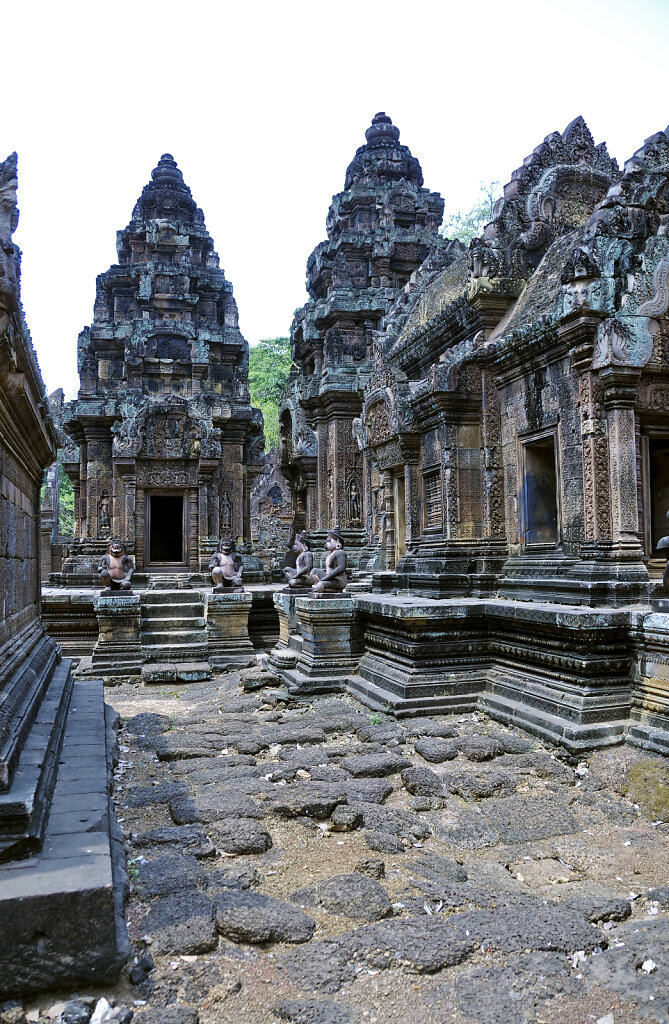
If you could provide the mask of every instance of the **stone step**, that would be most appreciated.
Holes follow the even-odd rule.
[[[142,649],[144,661],[156,663],[157,661],[174,662],[207,661],[208,657],[208,643],[192,643],[190,644],[179,644],[145,645]]]
[[[141,616],[146,619],[163,618],[177,619],[181,617],[184,618],[195,616],[196,617],[204,615],[204,605],[201,601],[197,603],[187,604],[153,605],[141,607]]]
[[[149,631],[141,631],[141,641],[142,645],[166,645],[200,643],[206,643],[206,635],[204,631],[183,629],[185,630]]]
[[[145,663],[142,667],[142,682],[149,684],[155,684],[169,682],[194,682],[201,681],[211,678],[212,674],[211,666],[206,660],[183,662],[166,660],[161,662]]]
[[[184,605],[202,604],[202,597],[199,591],[171,590],[165,590],[163,591],[146,591],[142,597],[142,602],[144,606],[167,605],[181,604]]]
[[[148,632],[172,630],[178,622],[186,630],[204,629],[206,625],[204,615],[178,617],[153,616],[146,618],[142,618],[140,624],[140,628],[142,632]]]
[[[23,743],[15,772],[9,789],[0,792],[0,862],[28,856],[40,849],[47,824],[53,790],[56,784],[60,755],[73,686],[70,660],[64,660],[54,665],[55,653],[47,662],[48,686]],[[43,646],[54,646],[48,641]]]
[[[157,608],[155,607],[168,608],[177,605],[181,608],[188,608],[201,607],[204,603],[200,594],[196,594],[191,598],[184,598],[182,589],[175,591],[166,591],[164,595],[146,594],[142,596],[141,604],[142,608]],[[170,600],[163,601],[159,598],[166,597]]]

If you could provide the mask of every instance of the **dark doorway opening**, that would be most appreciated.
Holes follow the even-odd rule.
[[[546,436],[542,438],[524,443],[524,502],[525,524],[525,544],[557,544],[559,539],[558,524],[557,479],[554,437]]]
[[[664,563],[663,552],[657,550],[657,545],[660,539],[669,533],[669,438],[650,439],[650,479],[651,501],[651,546],[650,557],[654,559],[660,558]]]
[[[182,495],[150,495],[149,542],[149,562],[154,563],[170,563],[181,564],[185,563],[184,508],[184,500]]]

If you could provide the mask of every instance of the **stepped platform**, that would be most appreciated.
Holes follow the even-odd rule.
[[[143,682],[150,683],[202,681],[211,678],[212,670],[209,661],[209,645],[205,623],[204,600],[201,592],[183,589],[161,589],[149,589],[142,596],[140,610],[140,641],[142,657],[141,673]]]

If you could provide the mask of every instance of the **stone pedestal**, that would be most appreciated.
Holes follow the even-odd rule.
[[[270,664],[279,670],[295,668],[301,647],[301,638],[299,634],[299,620],[295,606],[296,597],[301,593],[293,589],[286,588],[282,591],[275,593],[273,597],[274,604],[279,620],[279,641],[269,653]],[[303,596],[308,596],[311,591],[306,589],[301,592]]]
[[[92,655],[90,671],[96,675],[107,676],[119,676],[140,675],[142,661],[140,639],[140,596],[134,594],[95,597],[94,606],[98,624],[98,640]]]
[[[254,662],[254,649],[249,637],[248,626],[249,614],[252,603],[252,595],[248,592],[228,590],[224,592],[214,592],[205,595],[206,607],[206,627],[209,644],[209,662],[214,669],[223,669],[233,666],[245,667]]]
[[[403,717],[434,712],[447,713],[463,713],[473,710],[485,687],[485,667],[487,663],[487,632],[483,618],[485,605],[474,600],[439,601],[413,597],[379,594],[364,595],[354,598],[365,640],[365,650],[356,675],[351,678],[347,689],[367,706]]]
[[[663,754],[669,754],[669,613],[669,600],[661,599],[653,602],[653,612],[639,615],[632,624],[630,633],[636,652],[632,675],[632,703],[630,715],[631,721],[627,739],[631,744]],[[656,610],[658,606],[666,606],[666,611],[660,612]]]
[[[575,753],[623,742],[628,724],[631,697],[629,625],[631,612],[625,609],[592,609],[575,606],[471,598],[435,601],[412,597],[371,594],[354,598],[360,631],[364,634],[365,650],[357,675],[351,679],[347,688],[368,706],[404,717],[428,712],[461,713],[479,706],[497,720],[517,726]]]
[[[309,597],[295,597],[295,611],[298,617],[302,641],[301,650],[294,669],[279,670],[290,692],[294,694],[315,694],[344,691],[349,678],[358,669],[359,653],[354,631],[354,604],[350,597],[342,596],[326,600]],[[293,595],[278,595],[290,599]],[[286,617],[291,613],[288,606]]]

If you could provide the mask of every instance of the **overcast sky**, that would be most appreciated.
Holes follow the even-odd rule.
[[[622,164],[647,137],[669,123],[669,0],[506,0],[415,2],[236,2],[117,0],[113,3],[19,0],[1,12],[3,82],[0,159],[18,150],[20,223],[14,239],[23,250],[23,303],[48,391],[63,385],[69,397],[77,392],[76,343],[78,332],[92,320],[96,276],[116,261],[115,232],[127,224],[134,204],[163,151],[172,153],[201,208],[239,305],[241,328],[249,342],[288,333],[293,311],[305,301],[304,279],[307,255],[325,236],[325,219],[332,194],[343,187],[345,170],[376,111],[385,110],[401,130],[401,140],[422,163],[426,187],[442,192],[448,213],[472,206],[482,181],[508,181],[511,173],[548,133],[563,129],[577,114],[583,114],[597,142],[604,141]]]

